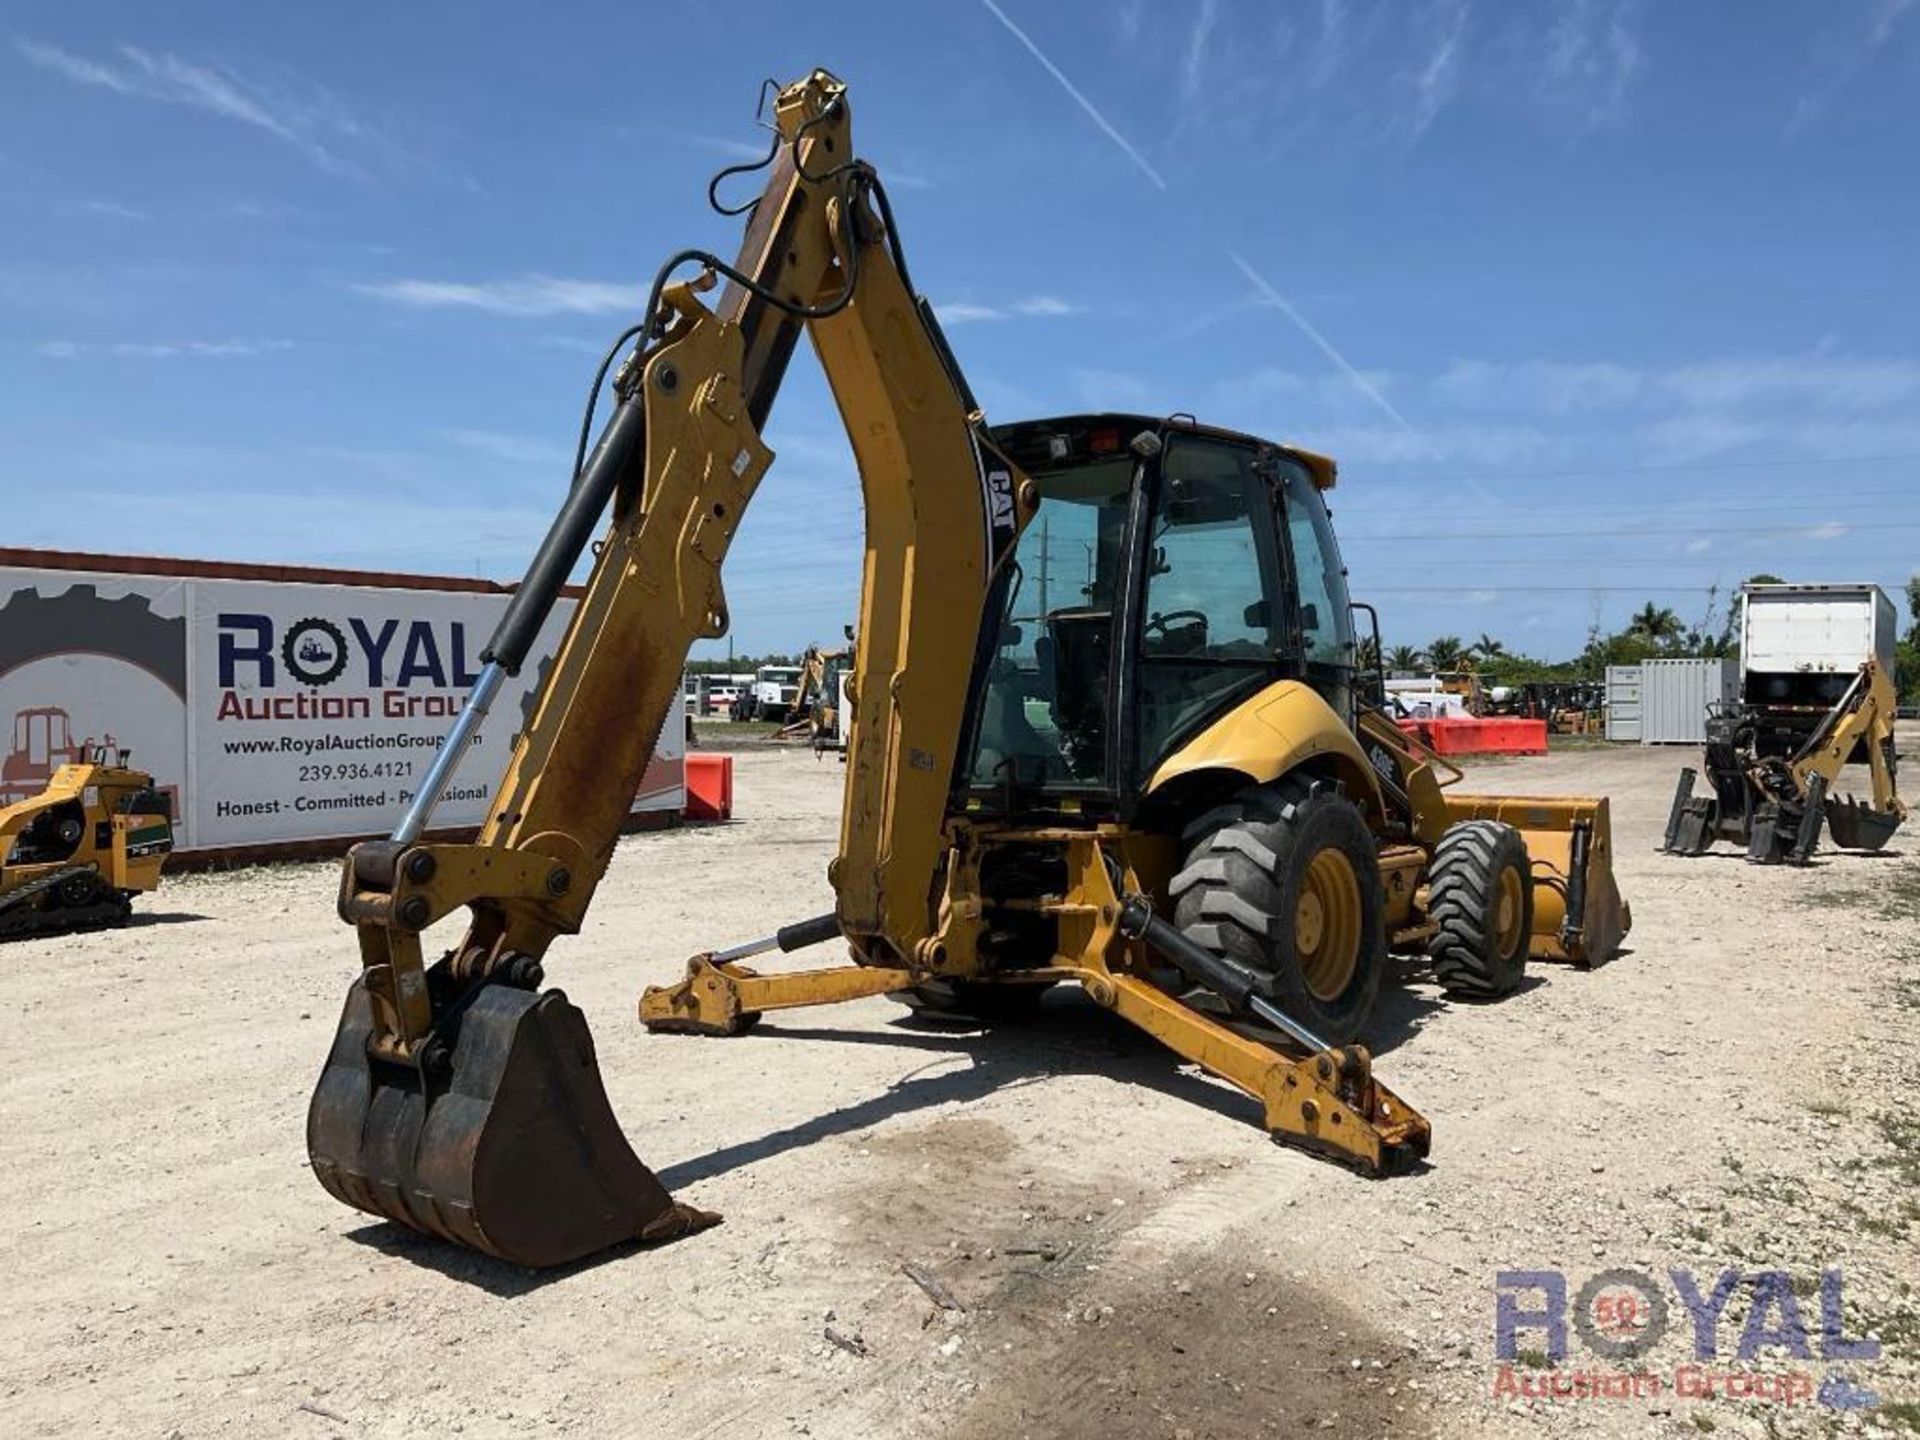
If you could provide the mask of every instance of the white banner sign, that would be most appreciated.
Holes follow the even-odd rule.
[[[63,572],[0,570],[0,724],[12,717],[9,751],[0,784],[31,794],[82,739],[115,738],[176,794],[182,850],[384,834],[392,828],[418,789],[480,668],[479,655],[507,599],[486,593],[236,580],[118,577]],[[529,718],[538,669],[531,664],[504,687],[432,818],[435,829],[475,826],[484,818],[518,732]],[[638,809],[679,809],[683,803],[684,730],[676,713],[669,721],[635,802]],[[563,600],[532,651],[549,656],[572,612]]]

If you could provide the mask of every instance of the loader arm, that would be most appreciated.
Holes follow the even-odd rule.
[[[340,912],[358,931],[363,968],[309,1114],[309,1151],[321,1182],[350,1205],[526,1263],[555,1263],[632,1235],[677,1233],[704,1218],[675,1205],[627,1149],[604,1098],[583,1019],[557,992],[540,993],[542,958],[554,937],[578,931],[668,713],[692,642],[725,634],[730,620],[720,566],[773,455],[759,437],[801,329],[807,330],[833,389],[860,471],[866,526],[846,800],[834,881],[839,923],[859,960],[906,967],[937,940],[942,822],[965,727],[975,652],[994,573],[1036,504],[1033,488],[993,448],[928,309],[913,296],[878,178],[854,157],[843,85],[819,70],[778,94],[768,178],[733,266],[687,251],[662,270],[637,349],[615,377],[616,407],[490,643],[476,691],[394,837],[357,846],[344,865]],[[529,661],[533,638],[609,505],[590,578],[475,842],[460,846],[422,840],[431,808],[504,679]],[[434,965],[424,958],[422,931],[464,907],[471,913],[464,939]],[[513,1135],[572,1131],[580,1140],[542,1154],[539,1175],[505,1153]],[[730,278],[717,312],[699,299],[719,271]],[[670,282],[675,264],[701,263],[698,279]]]

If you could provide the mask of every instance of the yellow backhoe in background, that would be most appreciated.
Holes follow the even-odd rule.
[[[171,802],[146,772],[131,768],[131,755],[110,742],[80,746],[78,758],[56,767],[41,793],[0,809],[0,938],[121,923],[130,915],[132,897],[155,888],[173,843]]]
[[[1863,662],[1840,698],[1790,754],[1773,753],[1766,738],[1785,731],[1781,718],[1806,720],[1808,707],[1732,704],[1708,714],[1704,761],[1710,791],[1694,796],[1695,769],[1684,768],[1678,781],[1662,849],[1670,853],[1697,857],[1722,839],[1745,848],[1752,862],[1806,864],[1817,846],[1823,825],[1839,848],[1878,851],[1886,845],[1908,813],[1898,795],[1894,727],[1897,696],[1878,660]],[[1870,793],[1866,801],[1832,794],[1844,766],[1857,756],[1868,765]]]
[[[720,564],[772,457],[760,435],[802,330],[823,363],[859,467],[867,523],[834,912],[693,960],[683,982],[647,992],[640,1013],[652,1029],[737,1034],[769,1010],[882,994],[1000,1019],[1064,981],[1258,1099],[1275,1136],[1383,1175],[1428,1153],[1429,1124],[1375,1077],[1362,1035],[1392,949],[1425,950],[1450,992],[1493,997],[1516,989],[1530,955],[1593,963],[1613,953],[1629,920],[1614,886],[1605,800],[1459,796],[1446,767],[1359,700],[1353,607],[1323,498],[1336,476],[1325,457],[1186,419],[1103,412],[989,428],[908,271],[884,186],[854,152],[844,85],[819,70],[778,93],[767,177],[736,262],[685,251],[663,266],[615,380],[618,404],[494,635],[469,703],[400,828],[347,857],[339,899],[364,961],[309,1111],[308,1150],[319,1181],[349,1205],[526,1265],[559,1264],[624,1241],[681,1235],[715,1218],[675,1201],[628,1147],[605,1097],[584,1016],[559,991],[541,989],[549,944],[579,929],[693,642],[728,629]],[[542,619],[610,506],[589,582],[474,844],[423,843],[428,815],[505,677],[519,670]],[[840,939],[853,963],[763,976],[744,959]],[[421,932],[465,908],[466,936],[430,963]],[[730,285],[713,310],[700,297],[722,276]]]

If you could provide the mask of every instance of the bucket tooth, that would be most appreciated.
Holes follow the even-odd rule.
[[[333,1047],[309,1107],[307,1148],[316,1177],[337,1199],[371,1214],[521,1265],[540,1267],[570,1263],[622,1242],[668,1240],[718,1222],[718,1216],[677,1203],[628,1145],[607,1100],[586,1018],[560,991],[538,992],[487,984],[463,1007],[445,1077],[424,1080],[421,1070],[369,1058],[372,1008],[363,980],[351,987]]]

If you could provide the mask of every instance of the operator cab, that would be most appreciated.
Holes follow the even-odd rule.
[[[967,772],[968,809],[1120,813],[1169,755],[1236,705],[1279,679],[1305,680],[1351,721],[1356,653],[1343,567],[1321,492],[1333,483],[1332,462],[1260,439],[1176,419],[1102,413],[996,427],[992,438],[1038,487],[1041,505],[999,578]]]

